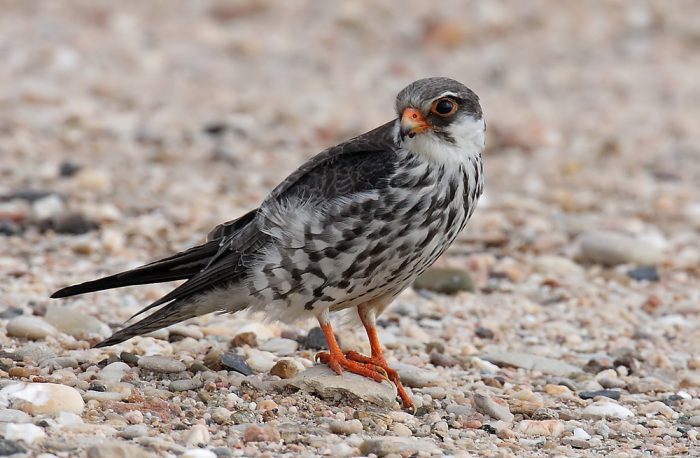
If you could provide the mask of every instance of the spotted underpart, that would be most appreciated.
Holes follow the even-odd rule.
[[[181,285],[143,309],[140,313],[162,306],[155,312],[97,345],[105,347],[186,319],[211,312],[235,312],[246,309],[265,311],[268,318],[288,321],[370,303],[378,315],[410,283],[436,260],[455,239],[473,213],[483,189],[482,152],[485,126],[477,95],[458,82],[445,78],[430,78],[411,84],[397,96],[397,118],[367,133],[330,148],[312,158],[277,186],[258,208],[213,229],[204,244],[136,269],[59,290],[53,297],[62,297],[121,286],[185,279]],[[407,135],[401,124],[402,113],[407,107],[421,113],[429,126],[417,135]],[[431,112],[432,103],[446,96],[459,106],[449,119]]]
[[[333,311],[358,305],[387,295],[394,296],[404,289],[442,254],[464,227],[474,208],[483,186],[481,161],[477,156],[453,168],[423,160],[405,151],[399,150],[393,156],[393,172],[378,189],[337,197],[329,201],[317,202],[312,198],[278,202],[261,208],[260,229],[273,238],[255,262],[262,268],[253,271],[244,282],[249,296],[255,300],[254,306],[264,308],[277,319],[288,320],[314,314],[320,308],[329,308]]]

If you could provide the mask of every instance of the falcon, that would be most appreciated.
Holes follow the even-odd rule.
[[[376,320],[389,304],[450,246],[472,215],[483,188],[482,154],[486,130],[478,95],[462,84],[450,78],[435,77],[417,80],[400,91],[396,99],[397,118],[369,132],[329,148],[309,160],[276,187],[256,209],[212,229],[203,244],[135,269],[58,290],[51,297],[59,298],[125,286],[181,280],[186,281],[136,314],[159,308],[155,312],[97,344],[97,348],[108,346],[210,312],[233,313],[246,310],[263,312],[267,318],[286,322],[315,316],[327,341],[328,351],[319,353],[316,358],[340,375],[344,369],[380,382],[387,379],[394,383],[405,408],[413,405],[396,372],[388,366],[378,339]],[[354,308],[369,337],[371,356],[342,351],[334,336],[330,313]]]

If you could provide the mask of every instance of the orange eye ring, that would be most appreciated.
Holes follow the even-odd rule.
[[[445,97],[434,101],[431,106],[431,113],[443,117],[448,117],[452,115],[456,112],[458,108],[458,104],[454,100],[450,98]]]

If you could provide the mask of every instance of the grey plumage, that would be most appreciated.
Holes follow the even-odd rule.
[[[245,309],[263,310],[272,318],[287,320],[316,315],[323,309],[334,311],[369,302],[387,304],[440,256],[466,224],[483,189],[482,149],[484,124],[478,97],[461,83],[445,78],[432,78],[412,83],[397,96],[397,112],[400,117],[406,106],[421,110],[432,129],[430,135],[405,137],[399,118],[372,131],[328,149],[308,161],[275,188],[260,206],[239,218],[216,227],[209,234],[205,243],[184,252],[130,271],[56,291],[52,297],[61,297],[123,286],[183,279],[188,280],[138,313],[164,306],[146,318],[116,333],[97,346],[112,345],[188,318],[211,312],[234,312]],[[431,104],[438,97],[448,97],[459,108],[449,119],[431,111]]]

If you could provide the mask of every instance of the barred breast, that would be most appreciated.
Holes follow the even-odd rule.
[[[395,296],[409,285],[442,254],[465,226],[475,207],[483,188],[481,159],[477,157],[461,162],[452,167],[432,162],[402,151],[396,157],[398,167],[386,183],[375,190],[333,199],[321,204],[311,198],[303,201],[281,202],[262,208],[261,230],[272,237],[271,241],[261,252],[244,283],[254,309],[264,308],[271,318],[287,321],[312,316],[322,307],[333,311],[355,306],[383,296]]]

